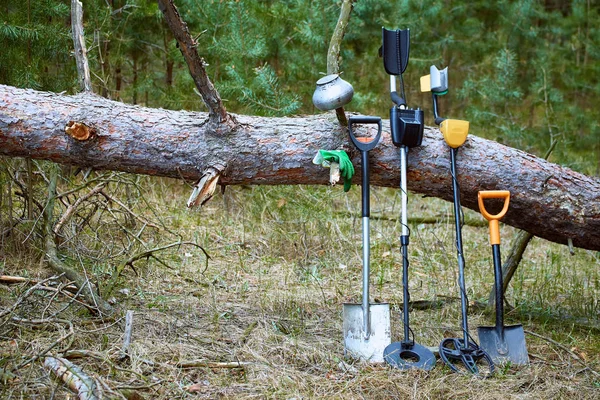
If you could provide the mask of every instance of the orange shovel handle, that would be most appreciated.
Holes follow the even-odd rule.
[[[495,190],[491,191],[480,191],[478,194],[478,203],[481,214],[489,221],[490,239],[490,243],[493,245],[500,244],[500,240],[499,221],[507,212],[510,200],[510,192],[505,190]],[[484,199],[504,199],[504,205],[502,209],[499,213],[494,215],[489,213],[485,208]]]

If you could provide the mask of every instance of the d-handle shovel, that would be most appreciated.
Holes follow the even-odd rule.
[[[351,141],[361,152],[362,174],[362,230],[363,252],[363,271],[362,304],[344,304],[343,309],[344,318],[343,323],[345,353],[370,362],[383,362],[383,352],[386,346],[390,344],[391,337],[389,303],[369,304],[370,247],[369,225],[370,209],[369,176],[369,163],[368,152],[377,145],[381,137],[382,125],[380,117],[364,116],[354,116],[349,118],[348,128]],[[375,137],[356,137],[353,131],[353,124],[378,124],[378,131]]]
[[[478,327],[478,334],[481,346],[490,356],[495,363],[509,362],[513,364],[523,365],[528,363],[528,353],[526,347],[524,331],[522,324],[508,326],[504,326],[503,281],[501,264],[499,220],[505,215],[508,209],[510,198],[510,191],[479,191],[478,196],[478,201],[480,212],[489,222],[490,243],[492,244],[495,284],[495,314],[496,323],[494,327]],[[504,199],[504,206],[498,214],[492,215],[485,208],[484,199]]]

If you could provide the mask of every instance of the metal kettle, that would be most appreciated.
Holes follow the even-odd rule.
[[[315,107],[322,111],[326,111],[340,108],[349,103],[352,99],[354,93],[352,85],[346,81],[340,78],[338,74],[332,74],[323,77],[317,81],[315,91],[312,100]]]

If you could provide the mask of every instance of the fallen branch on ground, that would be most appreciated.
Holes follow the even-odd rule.
[[[142,374],[131,369],[122,368],[115,364],[108,356],[103,353],[95,351],[79,349],[74,350],[69,350],[63,353],[63,358],[70,360],[86,358],[87,357],[92,358],[102,363],[108,364],[108,366],[112,369],[127,373],[130,373],[134,375],[143,380],[147,378]],[[147,364],[148,364],[147,360],[139,360]]]
[[[94,400],[99,399],[98,390],[97,386],[93,379],[83,372],[80,368],[64,358],[52,357],[48,356],[45,360],[44,365],[47,368],[63,381],[68,388],[77,394],[80,400]]]
[[[0,311],[0,318],[1,318],[12,312],[28,297],[36,290],[40,289],[45,283],[52,280],[57,280],[65,274],[61,273],[60,275],[53,276],[45,279],[37,283],[18,298],[16,302],[9,308],[3,311]]]
[[[444,214],[431,217],[408,217],[408,223],[412,225],[427,224],[454,223],[453,215],[448,214]],[[488,227],[488,222],[483,219],[474,219],[469,218],[462,221],[462,226],[483,227]],[[374,220],[391,221],[400,221],[400,215],[392,216],[383,214],[379,214],[371,212],[370,219]],[[349,218],[358,217],[358,214],[344,211],[342,212],[336,212],[335,215],[337,216]]]
[[[176,367],[183,368],[203,368],[226,369],[244,368],[248,366],[252,365],[256,363],[250,362],[244,362],[240,361],[230,362],[213,362],[202,360],[193,360],[191,361],[183,361],[176,363]]]
[[[18,276],[0,275],[0,282],[8,285],[22,283],[31,283],[38,284],[42,282],[40,279],[28,278]],[[69,284],[61,288],[71,292],[77,292],[77,287],[71,284]],[[56,290],[56,288],[52,287],[44,286],[40,286],[40,289],[45,290],[49,289]],[[47,280],[53,280],[52,277]]]
[[[127,310],[126,315],[126,320],[124,334],[123,344],[121,349],[121,353],[119,357],[120,359],[124,359],[129,357],[129,349],[131,342],[132,331],[133,325],[133,317],[134,313],[133,310]]]

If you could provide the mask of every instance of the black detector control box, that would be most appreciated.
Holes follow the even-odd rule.
[[[397,146],[404,146],[411,148],[420,146],[422,142],[424,131],[424,114],[422,110],[418,109],[403,109],[395,106],[390,109],[390,115],[391,133],[393,144]]]

